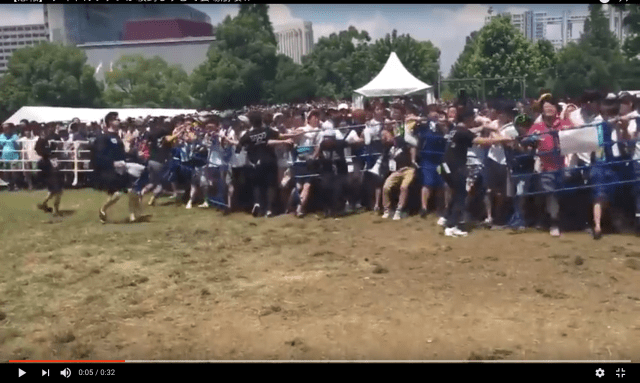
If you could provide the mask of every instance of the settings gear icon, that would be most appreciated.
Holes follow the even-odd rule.
[[[595,375],[599,378],[603,377],[604,375],[604,370],[601,368],[600,368],[596,370]]]

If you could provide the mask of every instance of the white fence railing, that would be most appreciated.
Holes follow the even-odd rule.
[[[63,150],[52,150],[52,153],[62,153],[62,156],[58,156],[54,159],[59,163],[73,163],[73,168],[62,168],[58,171],[65,172],[74,172],[73,186],[78,185],[78,174],[82,172],[93,172],[92,169],[81,168],[80,164],[86,164],[90,163],[90,159],[79,159],[79,153],[90,153],[90,150],[80,150],[80,146],[90,143],[87,141],[49,141],[50,144],[62,144]],[[20,159],[12,160],[7,160],[0,158],[0,164],[11,163],[16,163],[21,165],[16,169],[0,169],[0,173],[11,172],[40,172],[38,168],[32,169],[33,166],[26,167],[25,164],[37,162],[40,158],[35,152],[35,148],[27,149],[24,148],[25,141],[18,141],[19,144],[22,144],[22,148],[14,151],[20,153]]]

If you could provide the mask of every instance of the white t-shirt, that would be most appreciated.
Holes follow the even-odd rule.
[[[492,145],[488,151],[488,157],[492,160],[502,165],[507,165],[506,160],[506,156],[503,144],[496,144]],[[500,127],[499,132],[501,135],[510,137],[514,138],[518,136],[518,134],[512,122]]]
[[[314,151],[316,147],[320,140],[320,135],[318,131],[318,128],[314,128],[309,125],[302,126],[300,129],[306,132],[310,132],[297,137],[296,140],[296,144],[300,147],[304,147],[304,154],[299,151],[298,158],[299,161],[303,161],[309,158],[309,157]]]
[[[578,126],[593,123],[601,122],[603,119],[600,115],[589,117],[585,116],[582,112],[582,108],[576,110],[570,114],[569,118],[573,126]],[[581,160],[587,164],[591,164],[591,153],[577,153],[576,156]],[[617,146],[612,146],[613,156],[619,156],[620,154]],[[612,135],[613,141],[617,141],[617,134],[613,130]],[[574,161],[568,161],[572,163]]]
[[[381,138],[383,127],[383,122],[378,121],[374,118],[365,124],[364,137],[365,145],[369,145],[373,141],[377,141],[381,140]]]
[[[242,167],[247,165],[247,155],[246,148],[244,148],[238,153],[235,152],[235,146],[232,149],[231,157],[229,161],[231,168],[237,168]],[[236,139],[236,134],[232,127],[227,131],[227,138],[237,141],[245,135],[246,130],[240,133],[239,137]]]
[[[633,138],[638,130],[636,119],[635,118],[630,120],[628,126],[628,131],[629,133]],[[640,141],[637,141],[635,145],[635,150],[633,155],[633,159],[636,160],[640,160]]]

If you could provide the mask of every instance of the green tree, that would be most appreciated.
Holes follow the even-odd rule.
[[[268,15],[260,15],[265,6],[256,5],[250,6],[234,18],[227,17],[218,28],[216,34],[217,42],[208,50],[206,62],[197,68],[191,76],[191,91],[201,107],[226,109],[244,106],[265,101],[273,91],[267,87],[272,84],[276,74],[278,59],[276,55],[277,48],[272,28],[265,25],[265,17],[268,22]]]
[[[13,113],[23,106],[88,107],[101,106],[102,85],[94,78],[95,69],[86,64],[87,58],[83,51],[77,48],[47,43],[43,43],[33,47],[29,47],[16,50],[9,61],[7,71],[0,81],[0,113],[9,114]]]
[[[284,55],[278,55],[277,73],[273,85],[273,95],[269,101],[276,103],[297,103],[307,101],[315,97],[317,89],[316,83],[312,77],[303,73],[302,66],[297,64],[290,58]]]
[[[625,75],[626,68],[618,39],[609,29],[609,23],[602,11],[601,4],[589,5],[589,16],[585,23],[585,29],[578,44],[570,44],[559,52],[555,70],[550,73],[554,83],[552,88],[555,95],[560,97],[565,96],[576,97],[586,89],[594,89],[604,92],[617,92],[620,88],[620,81]]]
[[[115,64],[112,72],[105,73],[107,87],[104,94],[105,101],[109,107],[146,107],[169,108],[190,108],[193,103],[189,93],[189,85],[187,73],[178,65],[171,66],[165,61],[159,57],[147,59],[140,55],[122,56]]]

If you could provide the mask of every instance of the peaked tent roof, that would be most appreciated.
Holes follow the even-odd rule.
[[[367,97],[375,97],[398,96],[408,95],[432,88],[432,86],[426,84],[415,77],[406,69],[399,59],[395,52],[392,52],[386,64],[377,76],[366,85],[354,91]]]

